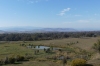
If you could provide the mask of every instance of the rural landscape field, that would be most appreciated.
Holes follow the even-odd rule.
[[[4,64],[1,66],[29,66],[27,65],[32,66],[64,66],[62,65],[67,66],[71,66],[72,62],[72,60],[80,58],[78,59],[84,59],[86,60],[86,64],[89,64],[84,66],[100,66],[100,54],[96,51],[93,49],[94,43],[96,43],[100,38],[100,37],[84,37],[82,38],[72,38],[58,39],[50,40],[34,41],[0,41],[0,54],[1,64]],[[11,61],[7,59],[13,58],[17,58],[21,57],[24,57],[24,59],[17,61],[19,60],[15,60],[15,62],[9,63]],[[47,50],[48,48],[48,51],[46,51]],[[66,58],[65,60],[63,59]],[[45,47],[45,50],[44,49]]]

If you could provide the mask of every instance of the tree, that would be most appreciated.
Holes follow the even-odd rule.
[[[100,40],[98,40],[96,44],[95,42],[93,48],[99,52],[100,54]]]

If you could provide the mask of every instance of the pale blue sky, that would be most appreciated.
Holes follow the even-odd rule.
[[[23,26],[40,27],[44,27],[59,28],[88,28],[99,29],[100,27],[100,0],[0,0],[0,27],[9,27],[16,26],[14,27]]]

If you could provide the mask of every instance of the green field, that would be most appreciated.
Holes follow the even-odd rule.
[[[30,61],[23,61],[19,63],[12,64],[2,65],[5,66],[61,66],[63,65],[62,60],[48,59],[45,57],[53,58],[51,57],[60,56],[68,56],[70,58],[67,63],[66,66],[70,66],[71,60],[75,58],[80,58],[80,56],[82,56],[83,54],[83,56],[91,54],[91,57],[87,57],[85,58],[89,61],[86,62],[95,66],[100,66],[100,55],[96,52],[95,51],[92,47],[100,37],[96,37],[90,38],[86,37],[88,38],[73,38],[63,39],[51,40],[35,41],[1,41],[0,44],[0,59],[4,59],[5,57],[9,57],[18,55],[22,56],[26,56],[27,53],[27,56],[31,57],[33,57],[28,60]],[[50,46],[55,47],[61,48],[62,51],[56,50],[52,50],[52,51],[48,53],[44,52],[44,50],[39,50],[39,51],[36,55],[35,52],[36,50],[29,48],[26,47],[30,44],[31,44],[35,46],[37,45],[38,47],[38,45],[43,46],[41,45],[52,47]],[[26,46],[21,46],[19,45],[23,44]]]

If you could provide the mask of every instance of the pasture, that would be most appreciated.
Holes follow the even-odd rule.
[[[26,55],[31,58],[27,60],[29,61],[23,61],[19,63],[11,64],[7,64],[2,66],[61,66],[63,65],[63,61],[58,59],[57,57],[55,60],[55,56],[56,57],[64,56],[69,58],[67,62],[66,66],[70,66],[71,60],[75,58],[80,58],[82,56],[88,55],[87,56],[84,58],[88,60],[87,63],[92,64],[95,66],[97,66],[95,65],[99,66],[99,63],[98,63],[100,60],[95,58],[97,56],[97,52],[94,51],[92,47],[100,37],[93,37],[91,38],[88,37],[84,38],[75,38],[59,39],[51,40],[35,41],[1,41],[0,44],[0,59],[4,59],[6,57],[17,56],[15,55],[25,56],[26,58]],[[61,52],[60,50],[52,50],[48,53],[47,53],[42,49],[43,50],[39,49],[35,49],[29,48],[26,46],[30,46],[28,45],[39,46],[43,46],[54,47],[61,48]],[[34,52],[38,50],[38,51],[40,52],[36,53]],[[91,56],[87,57],[89,55],[90,55],[92,56],[90,57]],[[23,43],[23,47],[22,45]],[[96,62],[93,62],[94,61]]]

